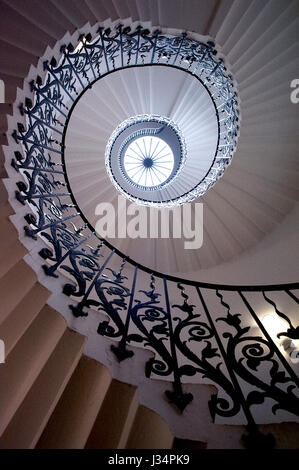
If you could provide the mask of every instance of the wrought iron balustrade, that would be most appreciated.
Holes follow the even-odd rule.
[[[64,273],[69,279],[62,291],[78,303],[69,305],[75,317],[86,317],[91,309],[105,313],[108,320],[98,322],[98,334],[119,342],[110,347],[119,361],[128,360],[134,353],[134,347],[143,347],[153,352],[153,356],[145,365],[146,377],[163,378],[172,383],[172,388],[166,392],[167,399],[183,411],[192,400],[192,394],[184,392],[184,384],[192,379],[194,383],[209,383],[217,386],[219,393],[210,397],[210,411],[213,419],[243,416],[254,436],[259,436],[256,421],[256,408],[267,401],[271,401],[273,413],[281,409],[295,416],[299,416],[298,377],[292,364],[263,325],[260,311],[255,308],[253,298],[262,296],[264,304],[288,323],[288,329],[282,334],[291,339],[299,340],[299,326],[277,306],[276,293],[283,293],[298,311],[298,296],[299,284],[271,286],[227,286],[188,281],[152,271],[128,258],[107,241],[100,239],[79,208],[70,187],[64,161],[65,132],[70,114],[81,94],[97,80],[116,70],[127,67],[163,64],[183,69],[214,88],[213,95],[225,134],[221,133],[216,161],[229,161],[237,133],[238,123],[237,99],[231,81],[221,60],[216,56],[213,43],[202,44],[187,38],[186,34],[175,37],[138,28],[134,31],[120,26],[114,32],[100,28],[98,36],[94,40],[88,35],[80,38],[79,48],[69,44],[61,49],[62,58],[44,62],[45,80],[40,77],[31,82],[32,98],[28,98],[19,108],[21,115],[26,116],[26,126],[19,124],[13,135],[16,144],[15,155],[11,165],[24,177],[17,185],[16,196],[20,203],[29,205],[31,212],[25,215],[25,232],[28,237],[44,239],[46,245],[39,254],[44,261],[43,268],[46,275],[56,277]],[[111,269],[109,264],[112,258],[118,258],[119,270]],[[243,307],[235,312],[235,302]],[[142,288],[137,284],[142,277]]]

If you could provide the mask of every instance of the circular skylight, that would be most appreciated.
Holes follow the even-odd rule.
[[[142,205],[162,206],[165,195],[169,201],[169,195],[167,189],[176,179],[184,167],[186,160],[186,144],[182,133],[176,124],[168,118],[160,115],[146,114],[131,117],[121,123],[113,132],[108,141],[105,154],[106,158],[106,166],[109,177],[118,191],[132,201]]]
[[[124,157],[124,169],[129,179],[134,183],[140,186],[147,187],[154,187],[163,184],[170,176],[173,170],[174,164],[174,155],[169,145],[163,140],[154,136],[143,136],[132,141],[127,148]]]

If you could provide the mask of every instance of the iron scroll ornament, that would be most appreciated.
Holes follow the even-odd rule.
[[[269,294],[273,291],[283,291],[298,303],[295,291],[299,284],[284,286],[220,286],[189,281],[153,272],[129,259],[105,240],[99,239],[80,210],[70,188],[64,162],[64,137],[70,114],[81,94],[100,78],[124,67],[162,64],[180,68],[211,83],[219,92],[214,99],[226,129],[224,141],[219,141],[219,162],[229,162],[235,144],[238,122],[237,98],[224,65],[217,55],[212,43],[203,44],[187,38],[185,33],[180,37],[163,36],[158,30],[153,33],[140,27],[133,31],[120,25],[115,32],[100,28],[98,37],[93,41],[90,35],[80,37],[81,45],[77,51],[72,45],[61,47],[62,58],[58,62],[55,58],[44,63],[45,81],[40,77],[30,83],[34,99],[27,98],[19,108],[21,115],[26,118],[26,126],[20,123],[12,135],[16,144],[15,156],[11,164],[23,178],[17,185],[16,198],[33,212],[26,214],[25,235],[34,239],[42,238],[48,246],[40,251],[45,273],[52,277],[66,272],[71,279],[64,287],[63,292],[79,303],[70,307],[76,317],[87,316],[90,308],[107,313],[108,321],[99,322],[98,333],[108,338],[119,339],[119,346],[112,349],[119,360],[129,359],[134,353],[130,346],[148,347],[155,355],[146,365],[146,376],[172,378],[173,390],[167,391],[166,397],[182,411],[192,400],[192,395],[183,392],[183,378],[202,376],[215,384],[222,394],[211,397],[210,408],[212,417],[233,417],[242,410],[253,436],[259,436],[252,410],[253,405],[261,405],[268,397],[274,401],[273,412],[284,409],[298,417],[298,400],[295,394],[298,378],[260,322],[258,316],[244,295],[246,291],[267,293],[265,300],[274,306]],[[260,333],[252,336],[240,313],[230,313],[230,308],[220,291],[230,291],[240,295]],[[219,304],[227,308],[227,315],[215,321],[204,300],[201,288],[210,289],[219,300]],[[149,289],[136,292],[136,281],[139,270],[151,274]],[[172,305],[167,291],[170,282],[176,283],[183,300],[181,304]],[[198,294],[196,305],[191,305],[185,290],[186,286],[193,286]],[[125,262],[135,266],[134,277],[130,286],[124,273]],[[268,380],[261,380],[258,375],[259,366],[267,363],[270,367]],[[119,256],[119,270],[107,272],[112,257]],[[240,378],[253,389],[247,394],[241,389]],[[163,292],[158,292],[154,281],[158,278],[163,280]],[[225,324],[225,335],[219,333],[219,323]],[[299,329],[289,321],[291,334]],[[196,355],[192,347],[194,343],[198,346]]]

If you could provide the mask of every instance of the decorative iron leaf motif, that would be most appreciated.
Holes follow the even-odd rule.
[[[170,403],[171,403],[175,404],[178,409],[182,412],[186,407],[193,399],[193,395],[190,393],[182,393],[175,391],[170,391],[166,390],[165,393]]]
[[[265,393],[257,391],[253,391],[249,393],[247,397],[247,404],[250,408],[251,405],[260,404],[264,403],[265,397]]]
[[[204,360],[210,358],[221,357],[219,353],[216,351],[218,351],[217,348],[212,348],[211,344],[209,341],[205,341],[206,343],[206,347],[201,351],[202,357]]]
[[[132,357],[134,354],[134,352],[118,346],[111,345],[111,349],[116,356],[119,362],[120,362],[127,359]]]
[[[249,394],[244,404],[248,410],[251,405],[251,400],[258,397],[259,393],[265,398],[270,398],[278,404],[274,406],[274,410],[280,408],[299,416],[298,399],[291,388],[288,392],[276,385],[294,380],[284,372],[279,370],[276,345],[272,342],[264,339],[260,336],[250,336],[246,334],[250,331],[250,327],[242,328],[241,323],[237,322],[233,326],[236,330],[235,334],[231,333],[222,336],[227,337],[227,343],[226,350],[229,361],[229,367],[233,370],[235,375],[259,390],[255,393]],[[262,381],[258,373],[260,366],[266,363],[271,365],[269,378],[265,377]],[[241,347],[241,354],[236,353]],[[225,318],[219,319],[228,323]],[[229,323],[231,323],[231,317],[229,317]]]
[[[211,416],[214,422],[217,415],[223,417],[231,417],[236,415],[240,411],[241,407],[240,403],[239,403],[237,394],[234,390],[234,393],[226,398],[220,397],[213,393],[209,402],[209,408]]]
[[[114,280],[102,278],[95,282],[95,290],[99,299],[98,310],[104,312],[109,315],[110,321],[114,324],[110,323],[109,328],[105,330],[105,336],[113,338],[121,337],[124,333],[124,321],[120,315],[120,311],[126,311],[128,307],[126,299],[130,296],[130,290],[126,287],[122,285],[123,278],[119,277],[114,273],[115,278]],[[98,334],[101,330],[101,322],[98,329]]]
[[[204,313],[190,301],[183,281],[176,284],[184,301],[171,307],[180,313],[174,316],[166,300],[166,279],[162,277],[165,287],[164,297],[156,292],[154,275],[149,286],[135,294],[126,276],[122,274],[124,259],[118,272],[109,268],[108,263],[113,251],[108,243],[99,240],[84,220],[75,202],[65,176],[64,153],[64,139],[67,121],[72,106],[83,91],[101,77],[119,68],[161,63],[188,71],[200,78],[206,70],[206,82],[214,88],[213,98],[220,117],[219,124],[225,136],[218,150],[218,160],[227,165],[233,150],[238,128],[238,103],[232,80],[211,41],[206,44],[189,39],[185,32],[180,36],[163,35],[159,30],[152,32],[139,26],[133,31],[120,25],[116,30],[99,28],[97,37],[81,36],[79,46],[75,48],[71,44],[62,46],[60,59],[53,58],[44,62],[45,81],[39,76],[29,84],[34,97],[20,104],[19,110],[27,125],[19,123],[12,135],[18,147],[11,162],[13,167],[24,179],[17,184],[16,198],[23,205],[28,204],[35,213],[25,215],[25,235],[34,239],[42,237],[48,246],[40,251],[41,258],[48,262],[42,266],[47,275],[57,277],[62,270],[72,279],[63,288],[63,293],[78,299],[78,304],[69,306],[76,317],[87,316],[89,307],[104,312],[109,318],[98,325],[98,334],[121,341],[111,348],[119,361],[131,358],[134,352],[127,349],[127,344],[146,347],[155,355],[146,362],[145,373],[147,377],[165,377],[173,379],[173,391],[166,391],[166,397],[182,411],[192,399],[192,395],[182,392],[182,377],[200,376],[216,386],[222,392],[212,396],[209,405],[213,419],[219,416],[227,418],[238,415],[241,407],[251,425],[249,436],[243,436],[248,448],[274,445],[272,436],[262,436],[252,424],[254,420],[250,410],[253,405],[262,405],[266,398],[274,399],[273,414],[280,408],[298,416],[298,399],[295,393],[298,379],[277,349],[271,338],[264,338],[261,333],[252,336],[250,326],[244,323],[244,316],[233,312],[216,285],[211,288],[228,314],[215,321],[200,297],[200,306],[204,308]],[[286,315],[279,311],[274,301],[258,287],[278,315],[288,322],[289,328],[277,336],[299,339],[299,326],[294,326]],[[262,328],[255,313],[249,306],[240,289],[236,288],[260,332]],[[240,379],[253,389],[245,397],[239,384]],[[104,243],[112,253],[102,260],[100,250]],[[261,379],[259,372],[264,365],[269,377]],[[220,321],[226,325],[220,336],[217,328]],[[89,246],[87,242],[92,236],[96,241],[96,247]],[[104,269],[110,269],[110,278],[104,275]],[[288,294],[296,301],[296,295],[287,290]],[[198,294],[200,283],[194,283]]]
[[[184,365],[179,368],[179,372],[181,376],[195,376],[198,371],[199,370],[195,367],[190,365]]]
[[[203,321],[201,314],[194,313],[194,306],[189,305],[189,300],[184,288],[180,283],[177,287],[180,289],[184,302],[180,309],[186,313],[185,318],[180,317],[174,329],[174,341],[177,348],[181,353],[185,357],[192,363],[197,374],[201,374],[202,377],[208,379],[213,383],[225,390],[229,398],[228,399],[222,398],[212,397],[209,405],[213,420],[216,414],[223,416],[233,416],[239,412],[240,408],[238,397],[233,385],[221,369],[223,360],[218,348],[212,346],[211,339],[215,339],[215,332],[214,327],[207,322]],[[194,341],[199,342],[203,342],[204,346],[199,353],[191,350],[189,345]],[[190,370],[183,367],[182,366],[179,370],[182,375]],[[174,308],[179,308],[180,306],[174,304]],[[218,357],[220,359],[215,362]]]

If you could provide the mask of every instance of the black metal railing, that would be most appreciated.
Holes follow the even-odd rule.
[[[32,210],[26,216],[25,234],[33,239],[42,238],[47,246],[40,251],[45,273],[56,278],[63,273],[69,280],[64,286],[63,292],[72,299],[70,307],[75,317],[88,316],[90,309],[105,313],[107,320],[99,320],[97,334],[118,342],[110,347],[119,361],[127,360],[134,355],[134,347],[144,347],[154,353],[145,366],[145,376],[168,379],[172,386],[166,393],[167,398],[182,412],[192,399],[192,394],[184,392],[184,385],[192,376],[192,381],[217,385],[218,393],[212,396],[209,404],[212,417],[229,419],[241,415],[253,433],[247,440],[247,445],[260,436],[257,428],[259,406],[271,401],[273,414],[282,409],[295,416],[299,416],[298,395],[298,378],[293,366],[263,325],[262,319],[261,296],[264,308],[270,309],[289,324],[283,336],[299,340],[299,329],[286,312],[281,312],[277,305],[277,293],[286,297],[294,310],[298,311],[297,284],[266,286],[233,286],[209,284],[182,279],[152,271],[129,258],[97,235],[78,206],[70,187],[64,161],[64,138],[70,114],[80,96],[98,79],[124,67],[163,64],[183,69],[209,85],[209,89],[221,118],[221,126],[225,126],[225,141],[220,137],[218,158],[229,159],[236,137],[238,116],[237,101],[232,82],[212,43],[203,44],[187,38],[186,34],[175,37],[138,28],[134,31],[119,26],[115,32],[100,28],[98,36],[93,40],[90,35],[80,37],[81,45],[75,50],[71,44],[61,49],[62,58],[44,62],[45,80],[40,77],[31,82],[32,98],[28,98],[20,106],[20,113],[26,117],[26,125],[19,124],[13,135],[16,145],[12,166],[24,177],[17,185],[16,198]],[[114,268],[108,266],[112,259]]]

